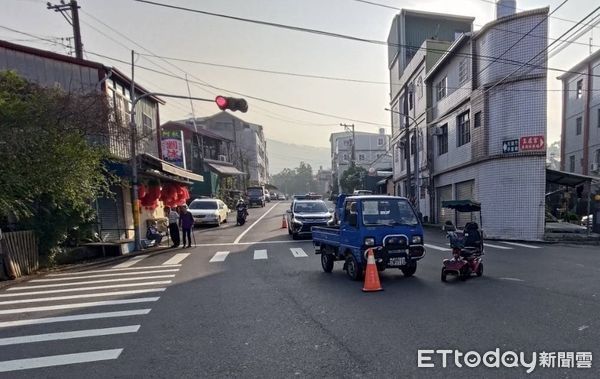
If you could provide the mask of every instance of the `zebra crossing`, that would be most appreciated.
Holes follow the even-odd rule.
[[[230,255],[231,251],[217,251],[211,258],[208,263],[220,263],[225,262],[229,255]],[[253,260],[261,261],[262,260],[268,260],[269,258],[268,249],[257,249],[253,251]],[[308,254],[301,248],[290,248],[289,250],[292,257],[297,258],[301,258],[308,257]]]
[[[543,246],[539,246],[530,244],[520,243],[505,241],[494,241],[494,243],[484,242],[485,250],[514,250],[517,246],[518,248],[533,249],[539,249]],[[443,252],[451,251],[449,242],[445,245],[434,244],[430,243],[425,243],[424,245],[426,249],[429,249],[437,251],[445,251]]]
[[[161,265],[143,265],[149,255],[142,255],[131,258],[110,267],[75,272],[53,273],[0,291],[0,373],[118,359],[123,351],[119,337],[135,334],[143,327],[143,317],[151,313],[152,307],[160,298],[182,267],[182,263],[191,253],[179,253],[165,259]],[[73,351],[68,341],[82,340],[85,351]],[[110,339],[97,338],[106,336],[115,337]],[[64,342],[56,345],[56,341]]]

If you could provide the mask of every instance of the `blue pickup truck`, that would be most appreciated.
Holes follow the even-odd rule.
[[[399,268],[406,277],[412,276],[416,272],[417,261],[424,257],[425,253],[423,237],[423,228],[412,206],[406,198],[382,195],[356,196],[350,196],[340,195],[337,200],[335,226],[312,227],[312,238],[316,253],[321,255],[322,268],[326,272],[332,272],[335,261],[344,261],[344,269],[352,280],[361,280],[366,264],[366,252],[368,248],[374,248],[375,258],[378,270],[382,271],[388,268]]]

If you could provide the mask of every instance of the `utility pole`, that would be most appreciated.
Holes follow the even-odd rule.
[[[76,0],[71,0],[68,4],[63,0],[61,0],[61,4],[54,5],[49,2],[47,4],[47,8],[55,11],[56,12],[60,12],[67,22],[72,26],[75,44],[75,53],[77,59],[83,59],[83,46],[81,38],[79,17],[78,12],[79,7]],[[70,11],[70,15],[66,13]]]
[[[135,62],[135,53],[133,49],[131,52],[131,85],[130,89],[131,111],[130,129],[131,135],[131,168],[132,172],[131,179],[132,190],[131,194],[132,202],[132,208],[134,228],[134,233],[135,251],[141,251],[141,234],[139,229],[140,215],[140,205],[138,199],[138,176],[137,151],[137,128],[135,120],[135,105],[137,101],[135,94],[135,84],[134,80]]]
[[[345,131],[351,131],[352,133],[352,137],[351,156],[351,161],[354,165],[356,164],[355,147],[355,128],[354,124],[350,124],[340,123],[341,124],[339,125],[344,127]]]

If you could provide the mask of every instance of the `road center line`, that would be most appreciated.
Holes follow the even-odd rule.
[[[537,249],[542,248],[539,246],[529,245],[520,243],[510,242],[506,241],[502,241],[502,243],[515,246],[528,248]]]
[[[123,350],[122,348],[118,349],[104,350],[80,353],[59,355],[4,361],[0,362],[0,372],[5,372],[29,369],[56,366],[80,363],[117,359]]]
[[[130,333],[136,333],[139,329],[141,325],[132,325],[128,326],[96,329],[79,330],[75,331],[51,333],[34,335],[29,335],[4,338],[0,338],[0,346],[4,346],[39,342],[48,341],[64,340],[68,339],[92,337],[110,335]]]
[[[484,241],[484,248],[487,247],[488,247],[505,250],[512,250],[513,248],[505,246],[496,245],[492,244],[489,243]]]
[[[233,243],[234,245],[238,244],[241,239],[258,223],[280,203],[276,204],[275,204],[270,208],[260,217],[236,238]]]

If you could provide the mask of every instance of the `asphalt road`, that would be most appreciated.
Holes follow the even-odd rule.
[[[0,377],[22,378],[187,377],[449,377],[599,377],[600,305],[600,248],[584,246],[525,244],[487,241],[484,276],[466,281],[440,282],[441,260],[450,254],[444,236],[437,230],[426,230],[427,253],[413,278],[404,278],[399,270],[387,270],[380,275],[384,292],[362,293],[362,283],[349,281],[338,262],[332,274],[322,272],[318,255],[314,254],[310,240],[292,241],[280,223],[288,203],[272,203],[263,208],[251,209],[247,225],[238,227],[232,214],[227,225],[195,230],[196,247],[113,263],[83,271],[39,278],[0,290]],[[545,368],[537,367],[528,375],[525,367],[501,368],[456,368],[453,356],[443,369],[441,356],[432,356],[433,368],[417,368],[418,349],[474,351],[481,354],[498,348],[501,354],[508,351],[523,352],[528,362],[533,352],[593,352],[592,368]]]

